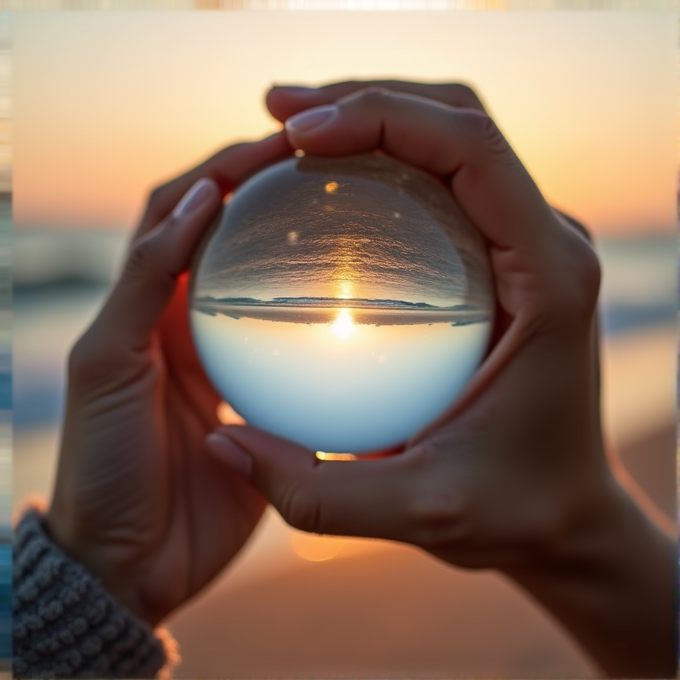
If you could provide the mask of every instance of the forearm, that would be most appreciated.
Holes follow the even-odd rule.
[[[619,678],[670,678],[676,675],[677,653],[677,547],[675,541],[662,533],[641,511],[617,484],[613,484],[594,512],[551,542],[550,549],[528,564],[506,570],[506,574],[546,607],[576,638],[608,676]]]

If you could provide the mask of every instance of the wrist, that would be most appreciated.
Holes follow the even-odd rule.
[[[76,523],[68,521],[68,515],[53,504],[43,516],[42,525],[47,536],[65,555],[79,563],[94,577],[119,604],[143,621],[154,627],[160,622],[160,617],[154,616],[144,604],[134,588],[134,580],[131,575],[132,570],[126,566],[123,560],[116,553],[120,551],[112,544],[104,548],[96,541],[87,540],[85,533],[76,529]]]
[[[677,555],[676,543],[661,532],[611,476],[596,498],[584,505],[526,561],[504,570],[507,575],[540,602],[562,622],[610,677],[670,677],[676,673],[676,609]]]

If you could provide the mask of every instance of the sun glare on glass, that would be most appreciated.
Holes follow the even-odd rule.
[[[354,333],[355,329],[354,323],[351,314],[348,309],[342,308],[332,326],[333,333],[338,337],[342,339],[348,338]]]

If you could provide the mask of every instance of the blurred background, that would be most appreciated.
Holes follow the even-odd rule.
[[[69,347],[95,315],[119,269],[129,236],[151,187],[187,169],[225,144],[277,130],[262,104],[264,92],[273,82],[315,84],[339,79],[381,77],[434,81],[463,81],[473,84],[549,200],[591,228],[604,269],[600,311],[603,331],[603,412],[612,460],[642,501],[675,521],[676,215],[676,16],[668,12],[479,13],[452,12],[124,13],[27,13],[13,16],[14,413],[13,503],[16,510],[30,493],[49,497],[53,483],[65,386],[65,362]],[[308,536],[288,528],[274,512],[268,512],[249,544],[216,582],[168,622],[184,657],[175,677],[471,677],[589,677],[597,672],[578,648],[539,607],[497,574],[452,569],[410,547],[375,541]]]

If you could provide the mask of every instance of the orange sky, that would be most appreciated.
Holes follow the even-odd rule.
[[[132,228],[149,187],[182,171],[216,149],[238,139],[260,137],[276,128],[262,104],[263,91],[273,82],[317,83],[347,77],[387,76],[426,80],[465,80],[474,84],[550,201],[578,216],[599,234],[673,229],[675,225],[677,57],[677,16],[669,12],[471,12],[451,11],[395,12],[243,12],[16,13],[14,17],[14,158],[15,224],[19,227]]]

